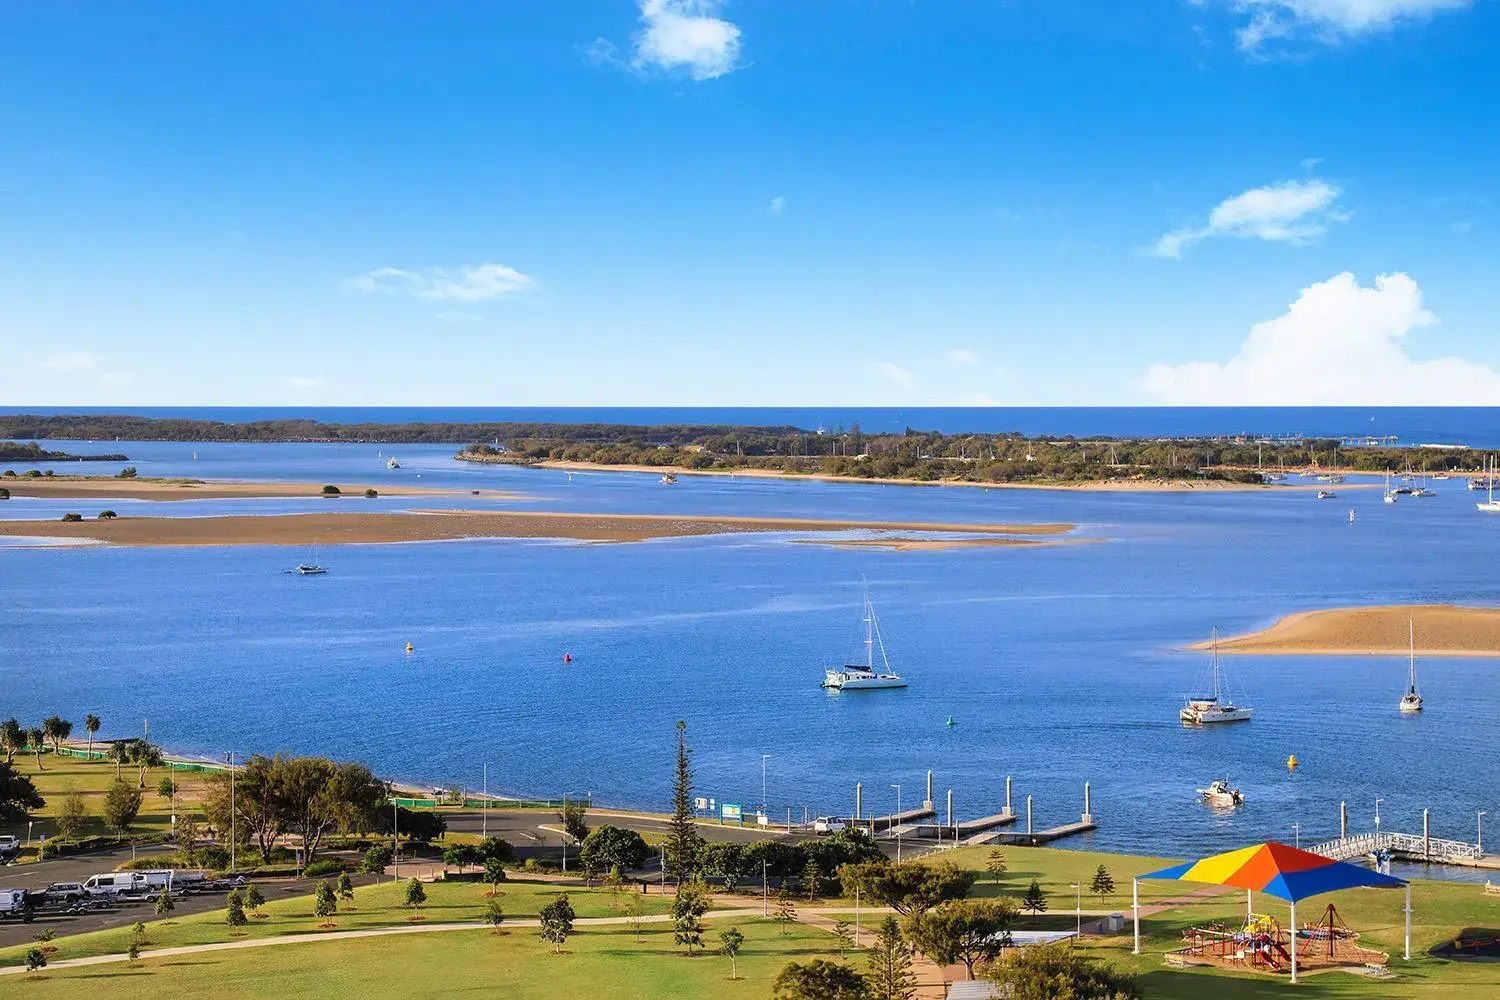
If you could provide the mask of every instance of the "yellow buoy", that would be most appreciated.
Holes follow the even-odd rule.
[[[1294,769],[1298,766],[1299,762],[1295,754],[1291,754],[1287,759],[1286,766],[1290,769]]]
[[[410,655],[414,650],[412,643],[408,642],[405,647],[405,652]]]

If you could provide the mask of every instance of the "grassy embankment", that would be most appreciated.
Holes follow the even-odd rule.
[[[17,753],[13,763],[18,772],[30,778],[47,804],[32,815],[37,821],[32,834],[37,838],[56,836],[55,820],[69,793],[80,794],[89,817],[84,830],[84,836],[114,834],[101,819],[106,792],[116,779],[116,767],[112,762],[55,755],[49,751],[42,754],[40,770],[35,754]],[[172,800],[157,795],[161,779],[174,775],[171,766],[146,769],[140,811],[131,832],[145,834],[169,832],[171,828]],[[179,810],[202,799],[206,777],[203,773],[178,770],[176,775]],[[134,787],[140,784],[140,769],[126,764],[119,771],[119,777]],[[25,837],[25,823],[11,826],[7,832],[18,832]]]

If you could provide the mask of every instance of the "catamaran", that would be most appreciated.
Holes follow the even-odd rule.
[[[296,566],[294,572],[300,575],[319,575],[327,573],[327,569],[317,561],[317,545],[312,546],[309,560]]]
[[[906,681],[891,670],[871,600],[867,590],[864,596],[864,612],[866,661],[864,665],[845,665],[839,669],[826,671],[822,687],[835,691],[852,690],[865,690],[906,687]],[[882,668],[879,672],[874,668],[873,653],[878,645],[882,660]]]
[[[1180,711],[1180,721],[1187,725],[1204,725],[1245,721],[1250,721],[1253,709],[1247,706],[1237,706],[1224,697],[1222,689],[1222,672],[1218,648],[1218,633],[1215,627],[1212,640],[1212,690],[1210,694],[1189,697],[1186,704]]]
[[[1409,619],[1409,684],[1407,692],[1402,696],[1399,705],[1400,713],[1411,714],[1422,711],[1423,705],[1423,700],[1418,690],[1415,668],[1414,645],[1414,625]]]

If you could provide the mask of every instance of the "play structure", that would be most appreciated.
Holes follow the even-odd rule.
[[[1166,957],[1170,964],[1208,965],[1245,971],[1258,971],[1275,974],[1288,972],[1291,966],[1290,935],[1274,916],[1251,913],[1238,928],[1218,923],[1188,929],[1184,934],[1185,946],[1168,953]],[[1317,923],[1300,928],[1298,934],[1299,965],[1302,971],[1311,972],[1334,968],[1366,969],[1384,966],[1388,959],[1387,953],[1362,947],[1357,942],[1358,934],[1348,928],[1334,905],[1330,903]]]

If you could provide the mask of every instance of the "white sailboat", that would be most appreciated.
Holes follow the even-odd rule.
[[[868,690],[907,687],[906,681],[891,670],[871,600],[867,589],[864,596],[866,664],[862,665],[844,665],[841,669],[825,671],[825,679],[821,687],[837,691],[850,690]],[[873,653],[878,645],[882,660],[882,668],[879,672],[874,668]]]
[[[1476,503],[1477,510],[1481,512],[1500,513],[1500,504],[1494,499],[1494,487],[1496,475],[1495,463],[1492,461],[1485,477],[1487,494],[1487,500]]]
[[[1215,627],[1212,642],[1212,692],[1206,695],[1190,696],[1179,714],[1182,723],[1188,725],[1203,725],[1247,721],[1251,719],[1253,708],[1246,706],[1237,706],[1224,697],[1222,689],[1222,672],[1218,649],[1218,633]]]
[[[1415,668],[1414,643],[1414,625],[1409,619],[1409,684],[1407,692],[1402,696],[1399,705],[1400,712],[1404,714],[1412,714],[1422,711],[1423,705],[1423,700],[1418,690]]]
[[[1389,504],[1393,504],[1397,502],[1398,491],[1394,491],[1390,486],[1390,476],[1388,472],[1386,475],[1386,482],[1383,502]]]
[[[311,553],[308,561],[302,563],[297,566],[294,571],[300,575],[321,575],[327,573],[327,569],[318,562],[317,553],[317,545],[311,546]]]

